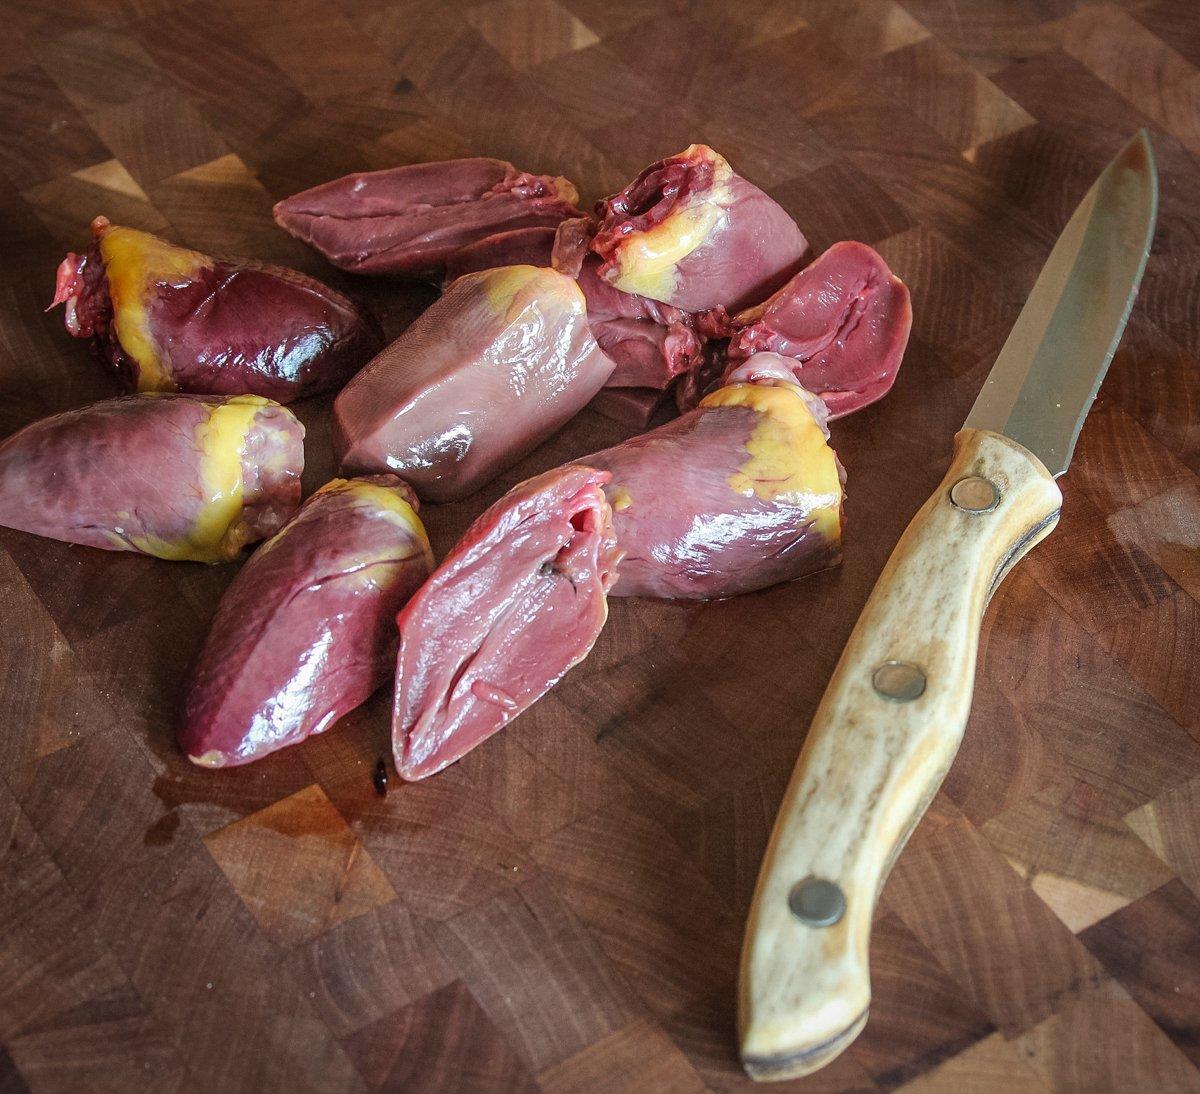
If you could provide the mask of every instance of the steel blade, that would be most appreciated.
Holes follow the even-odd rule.
[[[1067,471],[1080,430],[1120,340],[1145,267],[1157,215],[1157,171],[1147,132],[1142,129],[1103,171],[1062,231],[964,425],[1003,433],[1033,451],[1056,477]]]

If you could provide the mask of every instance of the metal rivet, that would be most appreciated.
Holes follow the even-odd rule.
[[[877,667],[872,678],[873,685],[878,694],[890,700],[898,702],[906,702],[914,700],[922,695],[926,686],[926,677],[922,670],[913,664],[895,660],[885,662]]]
[[[789,893],[788,900],[789,909],[796,917],[810,926],[817,927],[831,926],[839,921],[844,914],[846,906],[845,896],[841,888],[835,883],[821,878],[809,877],[796,884]]]
[[[977,476],[970,476],[960,480],[953,485],[950,492],[950,498],[953,504],[961,510],[972,513],[984,513],[995,509],[1000,500],[1000,491],[990,480]]]

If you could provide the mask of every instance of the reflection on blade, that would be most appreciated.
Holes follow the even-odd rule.
[[[1080,429],[1122,334],[1145,267],[1157,214],[1157,174],[1148,136],[1143,129],[1099,176],[1060,236],[964,425],[1003,433],[1033,451],[1056,477],[1067,470]]]

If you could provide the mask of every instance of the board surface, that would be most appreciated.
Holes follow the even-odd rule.
[[[955,767],[884,889],[871,952],[875,997],[868,1029],[844,1056],[798,1091],[1200,1090],[1200,20],[1193,0],[1076,4],[1074,0],[641,3],[615,0],[332,0],[8,0],[0,56],[0,437],[36,418],[116,391],[47,305],[55,266],[97,213],[204,249],[283,261],[366,295],[398,333],[432,294],[339,275],[271,224],[273,200],[352,170],[477,153],[572,177],[589,199],[611,191],[651,160],[705,140],[792,211],[818,251],[844,237],[873,243],[913,289],[914,339],[891,397],[833,428],[849,477],[845,566],[833,573],[738,600],[705,605],[618,601],[592,656],[530,713],[441,776],[376,796],[371,771],[388,746],[386,693],[322,737],[241,770],[193,769],[174,748],[172,726],[181,680],[233,571],[111,554],[0,532],[0,1091],[727,1091],[747,1088],[734,1059],[734,983],[744,915],[774,811],[826,679],[892,544],[944,471],[952,439],[1059,230],[1097,172],[1139,126],[1150,126],[1163,184],[1159,230],[1140,300],[1065,481],[1062,523],[997,592],[986,623],[973,717]],[[439,554],[482,506],[523,475],[620,439],[618,427],[587,413],[479,499],[427,514]],[[329,478],[328,399],[298,407],[309,429],[307,490]]]

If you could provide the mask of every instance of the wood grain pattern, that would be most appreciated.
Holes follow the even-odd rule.
[[[433,298],[428,290],[343,277],[270,223],[272,201],[348,171],[461,155],[494,155],[576,180],[587,199],[612,191],[652,159],[707,139],[793,213],[818,249],[844,237],[870,241],[912,286],[916,335],[890,398],[833,427],[849,476],[845,565],[796,585],[714,605],[615,603],[596,650],[542,703],[434,782],[375,794],[370,771],[387,749],[386,693],[326,735],[240,771],[199,772],[177,753],[171,736],[180,680],[234,571],[97,553],[0,530],[0,1091],[745,1091],[735,1049],[735,981],[740,937],[759,861],[807,726],[854,622],[901,531],[946,471],[953,437],[1060,227],[1098,171],[1141,124],[1150,127],[1162,178],[1160,229],[1134,317],[1080,443],[1058,529],[999,589],[984,625],[974,708],[956,764],[884,888],[871,958],[877,991],[870,1030],[829,1068],[794,1085],[811,1092],[1200,1089],[1200,844],[1200,24],[1194,0],[770,0],[337,0],[280,5],[253,0],[14,0],[0,50],[0,436],[38,417],[115,393],[109,378],[45,308],[57,263],[98,212],[202,249],[238,251],[301,268],[367,299],[395,335]],[[616,426],[587,412],[476,500],[426,512],[440,554],[485,504],[523,476],[621,439]],[[308,429],[306,490],[331,477],[327,399],[297,407]]]

